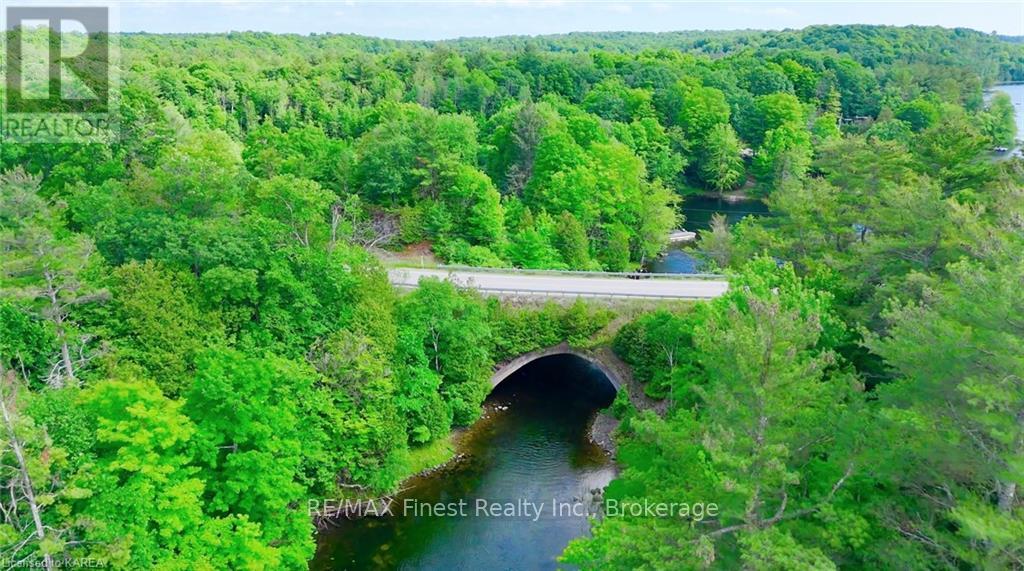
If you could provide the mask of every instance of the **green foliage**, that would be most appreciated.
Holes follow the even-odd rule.
[[[613,126],[615,137],[629,147],[644,160],[650,178],[660,180],[669,187],[678,183],[681,172],[688,162],[681,152],[683,145],[678,129],[667,129],[654,117],[646,117],[628,124],[618,122]]]
[[[825,113],[815,118],[811,130],[816,145],[821,145],[841,138],[842,134],[838,126],[839,118],[829,113]]]
[[[94,246],[89,237],[69,231],[64,221],[62,204],[51,204],[40,196],[40,177],[29,175],[19,166],[16,170],[0,174],[0,293],[9,298],[21,298],[24,310],[46,321],[53,333],[59,353],[56,365],[46,374],[45,383],[56,388],[77,383],[77,365],[71,354],[76,353],[85,354],[88,338],[79,331],[72,309],[102,300],[106,296],[92,278],[100,263],[94,255]],[[46,334],[38,328],[33,332],[32,323],[16,317],[8,311],[6,320],[29,335],[27,344],[38,344]],[[2,362],[14,363],[32,355],[21,357],[4,357]],[[28,348],[18,347],[11,341],[3,341],[14,350]],[[37,379],[42,371],[33,371]]]
[[[622,224],[616,224],[607,229],[605,251],[603,252],[602,261],[604,266],[608,271],[617,272],[624,272],[630,270],[630,255],[629,232]]]
[[[632,433],[619,447],[618,460],[624,466],[620,477],[606,488],[605,498],[619,501],[680,502],[683,497],[689,502],[710,501],[717,482],[713,467],[705,453],[692,443],[692,432],[698,429],[694,415],[684,411],[669,420],[661,419],[649,410],[628,422]],[[703,559],[695,554],[695,547],[689,540],[695,523],[687,518],[672,517],[668,518],[623,516],[606,518],[592,529],[592,537],[572,540],[562,557],[563,561],[583,569],[606,569],[610,568],[691,569],[699,568],[703,560],[709,563],[715,558]]]
[[[56,353],[56,340],[52,330],[43,320],[27,312],[7,299],[1,299],[0,304],[0,370],[13,370],[26,377],[34,383],[39,383],[45,380],[50,364]]]
[[[139,263],[133,262],[113,270],[110,288],[113,300],[107,309],[110,313],[106,319],[109,329],[106,334],[117,349],[116,360],[137,364],[155,381],[163,393],[172,397],[180,396],[189,385],[196,355],[204,347],[223,339],[217,328],[219,323],[204,323],[203,315],[196,301],[198,292],[194,278],[186,273],[167,271],[154,262]]]
[[[653,116],[654,112],[651,100],[651,92],[641,89],[631,89],[625,85],[621,78],[613,77],[594,86],[583,101],[583,106],[587,111],[608,120],[626,123]]]
[[[525,353],[559,344],[566,341],[575,346],[584,345],[613,318],[612,311],[598,306],[590,306],[580,299],[566,307],[550,301],[539,309],[517,309],[491,302],[488,307],[488,320],[491,325],[491,354],[496,362],[507,361]]]
[[[701,367],[694,359],[693,331],[704,318],[699,312],[674,313],[664,310],[657,310],[643,315],[621,328],[613,341],[613,348],[622,359],[631,365],[637,378],[645,384],[644,390],[650,396],[658,398],[668,398],[670,403],[693,401],[691,386],[702,382],[703,374]]]
[[[504,213],[500,201],[500,196],[488,177],[481,172],[466,165],[459,165],[453,172],[442,175],[444,188],[439,197],[454,224],[449,233],[465,240],[471,244],[494,248],[500,251],[505,241]]]
[[[1022,265],[1019,257],[993,268],[964,261],[950,266],[951,282],[929,285],[923,302],[891,306],[884,316],[889,326],[885,337],[872,336],[868,344],[892,365],[900,380],[881,391],[882,407],[880,414],[887,436],[905,443],[899,449],[900,458],[883,454],[883,477],[891,478],[912,492],[915,504],[899,504],[896,509],[911,509],[928,514],[934,523],[917,525],[917,532],[955,550],[959,559],[976,567],[1003,567],[1020,557],[1024,536],[1016,489],[1024,478],[1020,461],[1022,429],[1019,414],[1024,401],[1020,331],[1012,316],[1020,314],[1020,296],[1015,294]],[[950,487],[951,503],[934,505],[921,492],[941,482]],[[900,468],[908,465],[918,467],[911,472]],[[947,521],[953,532],[941,529]]]
[[[45,391],[34,393],[25,406],[25,412],[34,420],[37,425],[44,428],[53,445],[66,453],[69,470],[73,471],[79,468],[83,463],[91,461],[90,452],[96,441],[96,426],[95,421],[82,406],[78,406],[82,390],[74,387],[58,391]]]
[[[338,479],[344,484],[371,490],[391,490],[403,475],[401,468],[406,459],[406,424],[413,430],[418,426],[410,419],[403,422],[402,413],[414,418],[417,410],[408,402],[412,399],[426,400],[431,403],[439,402],[438,386],[417,384],[411,377],[390,375],[384,341],[342,329],[326,341],[311,348],[313,364],[322,376],[320,382],[322,389],[296,402],[303,418],[313,417],[318,421],[319,452],[311,455],[310,448],[318,443],[316,438],[304,441],[305,473],[320,473],[313,478],[317,488],[331,494]],[[399,352],[404,338],[399,331]],[[448,424],[442,423],[440,430],[447,430]]]
[[[553,222],[545,211],[536,222],[527,210],[520,222],[518,231],[514,234],[508,248],[508,257],[513,264],[521,268],[542,269],[546,268],[562,269],[561,255],[554,245],[555,240]]]
[[[985,139],[979,132],[976,123],[963,112],[954,108],[943,115],[939,122],[922,133],[913,146],[921,161],[924,172],[930,173],[943,184],[944,190],[948,195],[967,188],[975,188],[984,183],[988,169],[981,155],[986,145]]]
[[[699,231],[700,240],[700,254],[716,267],[722,269],[729,267],[735,253],[734,237],[729,228],[725,215],[717,213],[712,216],[707,232],[703,230]]]
[[[0,531],[4,541],[7,556],[18,559],[22,565],[45,566],[52,563],[53,556],[61,552],[69,523],[61,517],[67,513],[65,508],[55,504],[60,499],[79,496],[88,493],[73,486],[64,487],[63,473],[68,467],[68,454],[66,450],[55,446],[48,434],[46,425],[37,423],[34,413],[40,409],[25,411],[38,399],[12,371],[1,371],[0,376],[0,421],[3,425],[3,454],[0,459],[7,491],[0,503],[3,511],[3,519]]]
[[[919,132],[931,127],[937,123],[941,117],[942,111],[939,104],[932,99],[918,98],[901,105],[894,117],[907,123],[914,132]]]
[[[678,92],[678,105],[677,114],[673,119],[674,123],[682,127],[688,139],[699,141],[704,141],[716,125],[728,123],[730,115],[730,109],[724,95],[720,90],[691,83],[680,82],[674,89]]]
[[[590,257],[590,248],[589,239],[582,224],[570,212],[563,212],[559,218],[555,233],[555,240],[556,246],[565,264],[569,269],[578,270],[585,270],[593,267]]]
[[[740,144],[732,127],[727,123],[722,123],[714,127],[708,135],[705,142],[704,151],[700,161],[700,176],[712,189],[721,192],[733,189],[743,181],[744,173],[744,167],[740,152]]]
[[[606,498],[666,501],[674,497],[713,502],[722,510],[702,525],[664,525],[655,518],[607,518],[597,525],[592,538],[573,541],[564,560],[588,568],[649,565],[653,568],[694,568],[714,561],[740,559],[755,568],[816,568],[833,565],[823,549],[811,540],[799,541],[786,530],[794,524],[786,520],[807,517],[831,502],[849,475],[834,444],[839,420],[846,412],[852,381],[827,343],[829,329],[841,326],[831,312],[829,296],[807,288],[788,266],[780,269],[771,259],[754,260],[734,280],[730,292],[699,311],[680,317],[663,311],[645,314],[621,331],[615,347],[629,352],[623,358],[636,363],[660,362],[646,370],[653,380],[680,370],[690,399],[671,399],[668,417],[641,416],[630,421],[632,431],[619,456],[626,467],[621,477],[609,486]],[[638,545],[649,546],[651,551],[634,548]],[[674,545],[671,551],[657,545]]]
[[[767,132],[763,143],[754,160],[753,169],[755,174],[761,182],[773,190],[792,182],[802,179],[810,166],[812,151],[810,134],[802,126],[788,123],[772,129]]]
[[[428,469],[442,465],[451,460],[455,455],[454,446],[449,438],[439,438],[430,443],[422,446],[412,448],[409,455],[408,466],[404,469],[404,473],[411,474],[416,474]]]
[[[869,138],[873,138],[884,141],[895,142],[908,145],[913,137],[912,130],[909,124],[904,121],[896,119],[890,119],[885,121],[881,121],[871,126],[866,133]]]
[[[273,221],[280,225],[281,231],[302,246],[307,247],[314,243],[323,243],[327,236],[317,235],[317,230],[323,231],[328,207],[334,199],[333,194],[321,188],[319,184],[311,180],[299,178],[292,175],[280,175],[258,183],[253,194],[254,210],[269,221]]]
[[[301,567],[312,555],[312,525],[301,505],[304,490],[299,479],[304,445],[316,447],[326,436],[299,416],[299,404],[312,396],[314,377],[308,369],[281,360],[250,358],[233,351],[216,351],[200,356],[193,385],[186,395],[183,411],[194,424],[197,474],[205,484],[208,512],[222,516],[241,516],[260,526],[263,543],[280,546],[281,564],[290,568]]]
[[[1017,134],[1017,125],[1014,119],[1016,111],[1010,97],[1005,93],[1000,92],[994,94],[985,113],[981,115],[982,123],[982,132],[993,146],[1012,146]]]
[[[204,482],[197,478],[195,468],[189,467],[189,442],[196,432],[194,425],[181,412],[182,404],[163,397],[152,382],[127,379],[103,381],[81,394],[80,407],[96,421],[94,460],[81,466],[69,485],[84,492],[69,498],[68,502],[75,521],[81,526],[81,553],[119,567],[215,568],[232,562],[243,565],[278,565],[278,551],[251,539],[259,533],[259,526],[237,516],[219,520],[206,517],[203,512]],[[232,525],[238,539],[231,543],[216,540],[216,527]]]
[[[465,117],[445,115],[414,105],[403,105],[384,109],[382,122],[362,137],[357,146],[358,165],[353,174],[353,182],[369,200],[389,204],[410,204],[417,193],[437,193],[438,187],[437,177],[440,169],[452,163],[460,163],[475,158],[477,151],[476,128],[472,121]]]
[[[487,347],[491,333],[483,307],[466,293],[457,291],[451,283],[434,280],[423,280],[418,289],[403,300],[399,310],[399,321],[420,344],[410,351],[422,352],[421,365],[425,363],[441,380],[440,391],[448,408],[452,411],[452,421],[457,425],[465,425],[478,418],[480,405],[490,389],[489,380],[492,363]]]
[[[986,150],[1014,139],[1012,104],[997,94],[986,107],[981,88],[997,80],[1024,80],[1024,53],[1018,44],[966,29],[817,26],[778,32],[605,33],[408,43],[351,36],[129,35],[122,38],[121,138],[102,145],[0,145],[0,367],[8,408],[1,535],[35,563],[43,557],[93,557],[116,568],[211,569],[305,569],[315,546],[303,499],[390,493],[411,473],[448,459],[450,429],[476,419],[494,364],[559,342],[588,347],[612,320],[611,310],[581,302],[519,309],[434,280],[400,296],[367,248],[428,244],[442,261],[484,266],[628,271],[659,255],[677,219],[678,194],[744,188],[750,167],[772,215],[702,229],[699,253],[731,276],[728,294],[710,303],[648,311],[618,329],[612,344],[664,416],[633,410],[624,391],[618,396],[620,473],[605,495],[619,500],[716,501],[722,510],[706,519],[606,518],[566,549],[565,562],[584,568],[1012,568],[1021,559],[1020,380],[1020,165],[987,160]],[[35,533],[26,489],[37,491],[43,534]],[[26,453],[29,485],[17,469],[15,443]]]
[[[770,132],[786,125],[795,125],[799,128],[804,128],[804,111],[798,99],[789,93],[775,93],[764,95],[756,98],[754,103],[755,125],[750,142],[758,147],[765,144]]]

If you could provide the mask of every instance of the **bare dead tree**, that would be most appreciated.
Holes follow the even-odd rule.
[[[364,229],[358,242],[365,247],[370,248],[384,246],[391,242],[399,234],[399,225],[395,216],[389,213],[382,211],[377,211],[372,214],[368,223]]]
[[[361,199],[356,195],[352,195],[344,200],[334,203],[331,208],[331,234],[328,250],[333,251],[338,241],[343,240],[367,248],[381,247],[386,245],[399,235],[399,224],[397,218],[394,214],[378,209],[369,211],[364,207]]]
[[[15,217],[0,216],[0,273],[5,278],[2,293],[32,301],[39,314],[53,324],[59,346],[58,362],[47,381],[51,387],[60,388],[76,380],[75,362],[72,358],[72,350],[81,342],[70,319],[71,309],[76,306],[106,299],[109,295],[104,291],[91,289],[81,278],[95,250],[92,242],[82,235],[65,235],[58,213],[62,206],[49,204],[38,195],[39,179],[17,170],[0,175],[0,214],[12,211],[16,213]]]
[[[30,474],[24,446],[18,431],[19,415],[16,399],[16,390],[17,382],[13,371],[0,371],[0,411],[4,425],[6,438],[2,445],[11,452],[16,465],[12,467],[5,466],[1,484],[6,490],[6,499],[2,503],[2,515],[4,523],[24,535],[22,539],[2,551],[2,559],[12,568],[20,567],[40,554],[34,550],[25,551],[29,545],[46,540],[46,529],[42,521],[42,507],[38,499],[36,486]],[[48,570],[53,569],[53,558],[49,553],[42,553],[43,567]],[[22,506],[27,506],[30,517],[28,525],[20,514]]]
[[[72,335],[69,320],[70,311],[72,307],[109,299],[109,293],[103,290],[86,294],[81,293],[82,285],[78,280],[58,269],[46,266],[43,273],[45,284],[35,295],[46,300],[47,305],[42,312],[44,317],[53,323],[60,348],[60,356],[58,366],[54,368],[47,380],[47,384],[55,388],[62,388],[66,384],[75,382],[76,360],[72,359],[72,344],[78,345],[81,354],[76,363],[83,363],[88,360],[84,355],[84,347],[87,337],[76,337]],[[91,253],[91,244],[88,252],[84,252],[83,265]]]

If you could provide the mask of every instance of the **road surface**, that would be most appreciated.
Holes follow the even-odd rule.
[[[703,299],[718,297],[728,289],[728,282],[721,279],[683,279],[650,277],[639,279],[632,279],[624,276],[606,277],[589,275],[557,274],[505,273],[490,271],[406,268],[395,268],[387,271],[392,284],[401,287],[416,287],[421,277],[432,277],[449,280],[461,286],[474,288],[482,292],[507,295],[526,295],[546,297],[596,297],[619,298]]]

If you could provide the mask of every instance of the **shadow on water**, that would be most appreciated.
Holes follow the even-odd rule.
[[[692,195],[684,198],[681,210],[686,219],[684,226],[690,231],[701,231],[709,229],[712,216],[717,213],[724,214],[730,226],[738,222],[746,216],[764,216],[769,214],[768,206],[762,201],[754,199],[735,201],[724,200],[713,196]]]
[[[583,504],[590,501],[589,490],[605,486],[614,475],[614,464],[588,437],[588,430],[597,410],[611,404],[616,392],[603,372],[582,358],[558,354],[531,362],[501,383],[485,401],[485,416],[462,435],[457,448],[465,457],[447,469],[416,480],[393,505],[394,516],[344,522],[319,534],[317,555],[310,569],[556,569],[556,559],[570,540],[589,532],[586,515],[553,516],[552,501]],[[477,511],[478,499],[489,506],[530,503],[544,506],[537,520],[518,509],[514,515],[489,516]],[[456,516],[416,513],[418,506],[439,502],[454,504],[464,499],[465,505]]]

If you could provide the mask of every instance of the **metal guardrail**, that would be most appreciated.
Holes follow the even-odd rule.
[[[441,264],[432,268],[428,267],[422,268],[414,266],[406,266],[405,269],[432,269],[456,272],[460,271],[478,273],[569,276],[592,277],[623,277],[640,279],[651,278],[685,280],[719,280],[726,279],[726,275],[718,274],[690,274],[668,273],[628,272],[612,272],[565,270],[548,270],[513,268],[490,268]],[[401,265],[392,269],[404,269]]]
[[[474,291],[484,294],[515,295],[522,296],[563,297],[573,298],[577,297],[584,298],[595,298],[606,299],[610,298],[633,299],[684,300],[703,300],[712,299],[712,296],[692,296],[676,295],[670,296],[654,294],[636,293],[609,293],[564,291],[532,290],[497,288],[487,288],[473,287]],[[417,289],[419,285],[409,284],[393,284],[394,287],[409,289]]]

